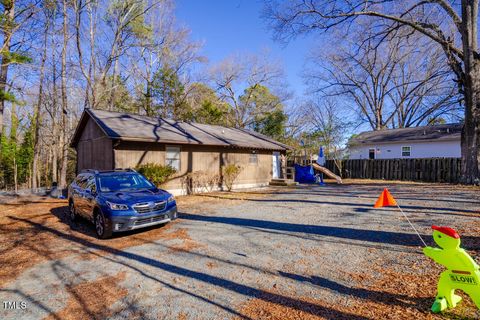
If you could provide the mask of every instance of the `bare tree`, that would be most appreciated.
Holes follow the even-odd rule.
[[[265,15],[279,38],[286,40],[299,34],[314,31],[327,31],[335,27],[342,26],[347,27],[364,17],[376,20],[377,35],[380,41],[389,33],[400,28],[407,28],[426,37],[440,46],[444,52],[448,64],[456,76],[460,92],[463,96],[465,107],[464,127],[462,133],[462,180],[466,183],[477,183],[480,178],[480,62],[480,56],[478,52],[478,0],[463,0],[457,5],[445,0],[433,0],[429,1],[413,0],[396,3],[388,0],[374,1],[357,0],[353,1],[341,0],[337,1],[323,0],[298,0],[278,2],[274,0],[267,1]]]
[[[399,60],[396,56],[397,51],[388,46],[375,47],[370,45],[355,48],[351,51],[350,46],[346,47],[337,47],[334,52],[324,59],[317,57],[312,61],[318,68],[311,69],[307,76],[310,81],[310,86],[317,91],[321,92],[326,96],[345,96],[353,102],[354,110],[362,120],[368,123],[374,131],[386,128],[395,115],[395,110],[388,101],[395,70]]]
[[[341,114],[339,105],[331,99],[318,99],[309,102],[306,107],[306,111],[308,114],[313,132],[319,137],[321,146],[323,146],[326,158],[333,160],[341,175],[343,171],[342,161],[344,156],[343,151],[349,130],[352,126],[348,119]]]
[[[315,54],[310,57],[311,65],[306,76],[312,90],[321,92],[327,96],[343,96],[351,101],[353,109],[358,115],[362,122],[368,123],[373,130],[380,130],[389,127],[407,127],[423,124],[429,119],[434,119],[447,113],[456,111],[460,108],[450,70],[443,60],[439,59],[440,52],[429,43],[425,43],[415,35],[407,34],[391,36],[379,44],[372,42],[370,33],[366,31],[342,45],[340,40],[327,54]]]
[[[190,31],[187,27],[177,25],[173,14],[174,10],[173,1],[164,1],[145,14],[145,22],[149,27],[150,35],[141,39],[140,46],[131,50],[127,53],[128,59],[133,71],[130,75],[131,80],[134,84],[135,94],[138,98],[139,110],[149,115],[157,115],[160,108],[164,116],[172,116],[168,111],[166,106],[161,104],[154,96],[155,87],[159,85],[158,80],[159,73],[167,71],[173,75],[181,84],[184,90],[177,99],[177,104],[183,106],[190,92],[190,86],[191,80],[188,70],[192,64],[205,62],[204,58],[197,53],[201,47],[201,43],[190,40]]]
[[[15,157],[15,165],[20,166],[18,186],[27,186],[31,182],[33,187],[58,182],[60,187],[64,187],[73,173],[72,151],[69,147],[72,129],[78,114],[86,107],[113,109],[120,101],[134,113],[140,105],[137,92],[146,93],[138,87],[148,87],[156,72],[167,66],[174,72],[185,89],[179,100],[185,100],[190,93],[192,65],[203,60],[198,53],[199,43],[190,40],[190,30],[175,23],[173,0],[121,0],[117,1],[97,0],[30,1],[24,0],[0,2],[0,11],[5,17],[0,24],[0,43],[1,49],[0,81],[4,91],[0,94],[0,107],[10,107],[9,101],[15,101],[18,105],[14,111],[22,115],[15,138],[22,143],[33,137],[32,150],[22,153],[22,159]],[[8,167],[7,174],[0,173],[4,177],[8,175],[7,181],[2,178],[1,187],[8,181],[8,187],[13,186],[14,172],[10,157],[4,156],[0,158],[0,165]],[[12,145],[17,142],[7,137]],[[28,60],[34,63],[19,64]],[[0,154],[7,155],[1,149]]]
[[[68,152],[69,134],[68,136],[69,124],[68,118],[69,116],[69,110],[67,96],[67,51],[69,35],[68,26],[68,5],[67,0],[63,0],[63,22],[62,27],[63,39],[63,43],[61,57],[61,100],[62,110],[61,114],[62,124],[61,148],[62,152],[61,159],[62,159],[61,164],[59,186],[61,188],[65,188],[67,184],[67,180]]]
[[[426,44],[417,47],[407,46],[406,49],[411,50],[410,54],[404,59],[400,61],[392,79],[392,89],[389,93],[389,97],[395,109],[395,116],[392,120],[391,127],[398,128],[417,126],[426,124],[429,122],[444,121],[448,119],[455,121],[462,117],[463,111],[456,85],[452,78],[452,72],[446,64],[441,51],[431,45]],[[416,39],[417,43],[420,44],[422,39]]]
[[[282,90],[281,83],[283,73],[279,63],[271,60],[265,53],[264,55],[238,56],[232,56],[224,60],[211,68],[210,73],[213,84],[222,100],[230,104],[233,110],[232,118],[230,122],[237,127],[244,128],[252,124],[258,116],[273,109],[288,98],[288,92]],[[259,90],[265,91],[266,87],[271,88],[277,88],[276,95],[279,99],[266,99],[260,103],[257,103]]]
[[[38,169],[40,154],[40,141],[39,137],[41,121],[43,100],[44,92],[45,65],[47,57],[47,53],[48,37],[50,26],[51,17],[47,11],[45,11],[45,21],[43,41],[43,48],[41,61],[40,68],[40,72],[38,94],[37,102],[34,107],[34,114],[35,128],[33,140],[34,146],[33,154],[32,173],[32,188],[36,189],[39,184],[39,169]]]

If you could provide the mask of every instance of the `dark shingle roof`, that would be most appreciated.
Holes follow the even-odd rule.
[[[74,135],[71,145],[75,147],[86,123],[86,118],[91,117],[100,127],[109,138],[122,140],[154,142],[178,144],[190,144],[258,149],[275,150],[285,150],[290,147],[261,134],[243,129],[232,128],[214,125],[208,125],[191,122],[184,122],[160,118],[156,118],[133,114],[114,112],[102,110],[86,109]]]
[[[441,140],[451,140],[460,139],[463,124],[459,123],[449,124],[425,126],[408,128],[394,129],[375,131],[363,132],[349,141],[349,145],[362,144],[396,142],[408,141]]]

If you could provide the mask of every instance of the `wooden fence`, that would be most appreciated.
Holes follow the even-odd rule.
[[[381,159],[371,160],[367,159],[353,160],[342,160],[342,178],[373,179],[396,180],[433,182],[442,182],[455,183],[459,182],[461,171],[461,158],[427,158],[425,159]],[[327,160],[325,166],[334,173],[338,175],[339,171],[333,160]]]

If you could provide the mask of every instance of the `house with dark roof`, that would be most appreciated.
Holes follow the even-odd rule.
[[[273,179],[282,178],[281,157],[289,147],[266,136],[249,130],[165,119],[132,114],[90,109],[86,109],[82,115],[72,139],[71,146],[77,150],[77,172],[86,169],[109,170],[116,168],[133,168],[141,164],[152,163],[172,166],[178,173],[163,187],[176,194],[182,194],[182,178],[189,173],[201,171],[209,175],[221,174],[221,166],[232,164],[240,165],[243,169],[236,181],[235,188],[257,187],[266,185]]]
[[[351,139],[348,144],[348,150],[350,155],[349,159],[390,159],[413,158],[459,158],[461,155],[461,133],[463,124],[455,123],[457,124],[447,124],[395,129],[376,131],[363,132]]]

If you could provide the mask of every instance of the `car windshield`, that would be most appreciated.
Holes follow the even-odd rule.
[[[103,192],[111,192],[131,190],[146,189],[151,189],[155,186],[142,176],[138,174],[132,173],[127,174],[123,173],[121,174],[114,174],[100,175],[98,179],[99,181],[99,189]]]

